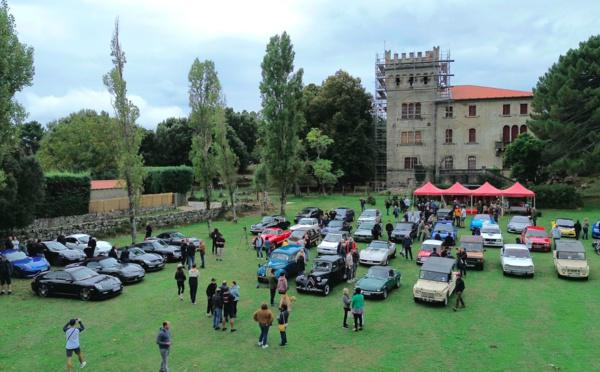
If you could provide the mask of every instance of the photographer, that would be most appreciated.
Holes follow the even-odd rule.
[[[84,331],[85,327],[79,318],[74,319],[70,319],[68,323],[62,328],[65,333],[66,341],[67,370],[67,371],[71,372],[73,367],[72,360],[72,356],[73,352],[77,355],[80,363],[80,367],[83,368],[85,367],[87,363],[84,359],[83,353],[80,351],[79,334]]]

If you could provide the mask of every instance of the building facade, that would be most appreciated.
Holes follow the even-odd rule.
[[[398,55],[385,51],[385,81],[387,97],[387,124],[386,137],[387,159],[387,187],[414,186],[419,178],[434,178],[442,183],[454,180],[470,183],[476,182],[476,176],[490,169],[503,169],[502,158],[505,147],[520,134],[527,131],[526,122],[530,113],[532,92],[468,85],[450,86],[450,59],[440,55],[439,46],[429,51]]]

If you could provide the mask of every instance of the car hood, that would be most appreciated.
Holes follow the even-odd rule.
[[[276,269],[280,269],[284,268],[287,264],[287,262],[282,260],[269,260],[264,266],[263,264],[264,267],[269,268]]]
[[[71,259],[85,258],[86,257],[84,253],[80,250],[72,249],[68,249],[66,250],[57,251],[59,255],[66,258]]]
[[[373,232],[369,229],[358,229],[353,233],[356,235],[361,235],[370,236],[372,233]]]
[[[318,247],[320,248],[337,249],[339,243],[337,242],[330,242],[322,241],[319,245]]]
[[[497,233],[492,234],[488,233],[482,233],[481,235],[483,239],[502,239],[502,235]]]
[[[582,269],[588,267],[588,264],[586,260],[573,260],[561,259],[557,259],[556,262],[558,266],[566,268]]]
[[[359,217],[358,222],[363,222],[376,221],[377,218],[375,217]]]
[[[159,260],[163,258],[159,255],[150,253],[146,253],[146,254],[135,256],[134,259],[151,262],[152,261]]]
[[[365,259],[380,259],[384,258],[387,254],[387,251],[382,250],[378,250],[366,248],[361,251],[360,252],[359,257]]]
[[[140,265],[132,263],[128,263],[124,264],[121,264],[120,271],[124,273],[132,273],[136,272],[143,271],[143,269]]]
[[[559,225],[559,228],[561,232],[564,231],[572,232],[576,230],[575,229],[574,227],[560,227]]]
[[[82,280],[77,282],[83,285],[92,285],[97,284],[101,282],[112,282],[116,283],[121,282],[116,278],[112,276],[103,274],[98,274],[88,279]]]
[[[326,227],[322,229],[321,228],[321,232],[325,234],[328,233],[336,233],[342,231],[342,228],[340,227]]]
[[[408,229],[395,229],[392,231],[392,235],[401,235],[405,236],[411,233],[412,231]]]
[[[484,253],[482,252],[477,252],[469,251],[471,252],[466,252],[468,258],[482,258],[484,257]]]
[[[311,271],[308,276],[308,278],[312,277],[316,278],[317,277],[321,277],[326,276],[330,273],[329,272],[321,271]]]
[[[418,289],[430,291],[441,292],[445,290],[447,290],[449,283],[445,282],[440,282],[422,279],[419,279],[416,283],[414,287],[416,289]]]
[[[27,257],[27,258],[15,261],[12,262],[13,265],[19,267],[29,267],[33,269],[40,269],[44,268],[49,267],[49,265],[46,259],[42,257]]]
[[[503,264],[505,264],[513,266],[520,266],[524,267],[529,266],[533,266],[533,262],[531,258],[520,258],[508,257],[504,257],[503,260]]]
[[[368,277],[364,277],[358,281],[356,285],[356,287],[369,291],[373,291],[381,289],[384,285],[386,281],[384,279]]]
[[[550,244],[550,239],[548,238],[532,237],[528,237],[530,238],[527,238],[530,243],[537,244]]]
[[[530,225],[531,224],[526,223],[516,222],[509,222],[507,226],[509,227],[516,228],[520,228],[522,229]]]
[[[419,250],[417,256],[420,257],[429,257],[431,255],[432,251],[424,250]]]

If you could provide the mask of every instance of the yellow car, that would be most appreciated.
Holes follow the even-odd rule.
[[[574,229],[575,222],[571,219],[557,218],[553,225],[555,228],[557,225],[561,233],[561,237],[575,238],[576,236],[575,227]]]

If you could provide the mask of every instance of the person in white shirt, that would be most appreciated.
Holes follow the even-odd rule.
[[[83,354],[80,349],[79,334],[85,330],[84,326],[80,319],[70,319],[68,323],[62,328],[65,333],[66,341],[67,370],[67,371],[71,372],[73,367],[72,360],[72,356],[73,352],[77,355],[80,363],[80,367],[83,368],[85,367],[87,363],[84,359]]]

